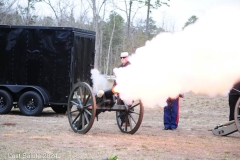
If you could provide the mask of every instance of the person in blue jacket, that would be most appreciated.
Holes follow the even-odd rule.
[[[180,95],[176,98],[168,98],[167,101],[167,106],[164,107],[164,118],[163,116],[164,124],[164,128],[162,129],[167,130],[176,130],[178,126],[179,118],[179,113],[180,105],[179,98],[183,98],[183,94],[178,94]]]

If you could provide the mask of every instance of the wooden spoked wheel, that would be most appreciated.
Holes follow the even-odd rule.
[[[91,128],[94,122],[94,121],[96,114],[96,102],[95,97],[91,88],[87,83],[83,82],[78,82],[78,83],[74,85],[72,91],[71,91],[69,96],[67,109],[68,119],[71,127],[73,131],[79,133],[84,134],[88,132]]]
[[[142,122],[144,112],[144,108],[141,101],[139,100],[135,101],[132,101],[134,102],[130,105],[124,104],[126,109],[127,110],[120,111],[116,111],[116,117],[118,126],[121,132],[130,134],[134,134],[139,128]]]
[[[237,102],[235,107],[234,118],[236,126],[239,132],[240,132],[240,97]]]

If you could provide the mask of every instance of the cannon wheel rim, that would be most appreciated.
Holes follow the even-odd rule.
[[[131,109],[128,111],[116,111],[116,117],[118,126],[121,132],[129,134],[134,134],[139,128],[142,122],[144,112],[144,108],[142,104],[141,100],[137,100],[139,101],[134,101],[134,103],[128,107]],[[129,121],[129,125],[127,125],[123,126],[123,123],[120,117],[122,116],[125,116],[125,121]]]
[[[2,90],[0,90],[0,114],[6,114],[10,112],[12,108],[13,104],[13,99],[11,95],[6,91]]]
[[[234,114],[234,118],[236,126],[239,132],[240,132],[240,96],[236,104]]]
[[[67,111],[69,123],[73,131],[78,133],[83,134],[87,133],[91,128],[94,122],[95,117],[96,113],[96,102],[95,97],[91,88],[87,83],[83,82],[78,82],[78,83],[74,85],[72,90],[70,93],[68,101]],[[77,95],[77,98],[73,98],[76,97]]]

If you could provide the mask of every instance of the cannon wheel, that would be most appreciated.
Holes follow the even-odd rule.
[[[141,101],[139,100],[135,101],[132,101],[134,102],[130,105],[126,106],[126,110],[124,111],[116,111],[116,117],[118,126],[121,131],[121,132],[130,134],[134,134],[137,131],[141,124],[143,117],[144,112],[144,108]],[[129,123],[125,123],[125,126],[123,121],[127,122]]]
[[[70,125],[73,131],[79,133],[84,134],[88,132],[91,128],[94,122],[95,117],[96,113],[96,102],[95,97],[91,88],[87,83],[83,82],[78,82],[78,83],[74,85],[72,90],[69,96],[67,110],[68,117]]]
[[[240,97],[237,102],[235,107],[234,118],[236,126],[239,132],[240,132]]]

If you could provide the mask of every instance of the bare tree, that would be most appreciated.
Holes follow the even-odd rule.
[[[173,16],[172,18],[169,14],[168,15],[166,11],[162,11],[161,13],[160,26],[164,31],[173,33],[174,32],[176,31],[176,20]]]
[[[127,35],[129,38],[130,26],[131,20],[132,6],[133,1],[131,0],[129,2],[129,8],[127,11],[128,6],[127,8],[127,4],[126,0],[125,1],[126,14],[127,18]]]
[[[36,25],[43,26],[55,26],[54,20],[52,17],[48,16],[44,17],[46,16],[42,17],[38,17],[36,24]]]
[[[29,25],[34,24],[37,17],[37,16],[38,15],[34,14],[35,8],[35,4],[42,1],[43,0],[27,0],[27,5],[26,7],[19,5],[18,4],[18,9],[20,12],[20,16],[21,14],[23,22],[25,25]]]
[[[86,28],[86,24],[88,27],[91,26],[91,20],[88,16],[89,12],[89,5],[84,3],[86,0],[80,0],[80,8],[81,9],[77,10],[78,15],[76,19],[78,29],[79,28],[83,28],[90,29],[92,28]]]
[[[124,0],[124,7],[125,7],[124,9],[119,7],[119,6],[115,6],[117,9],[125,13],[127,21],[127,36],[129,39],[130,35],[130,31],[132,23],[135,17],[139,10],[139,9],[143,7],[143,5],[139,5],[139,3],[137,3],[137,0]],[[134,4],[132,3],[135,2]],[[115,4],[117,5],[117,3]]]
[[[111,49],[113,37],[113,35],[115,31],[115,24],[116,26],[115,19],[115,15],[113,19],[114,22],[111,35],[110,38],[109,47],[108,48],[107,61],[106,65],[107,65],[105,73],[106,76],[108,73],[109,60]]]
[[[52,10],[57,21],[57,25],[60,26],[74,26],[75,24],[75,20],[74,15],[75,17],[74,11],[77,6],[77,4],[73,1],[75,0],[69,0],[67,1],[63,0],[59,0],[55,1],[55,5],[53,2],[52,4],[52,0],[43,0],[43,2],[47,4],[51,9]]]
[[[137,0],[122,0],[124,1],[115,0],[115,8],[120,11],[124,13],[126,17],[125,16],[126,22],[126,24],[124,28],[125,31],[122,36],[122,48],[119,48],[120,51],[132,51],[132,41],[134,36],[132,31],[134,27],[133,28],[133,23],[134,19],[138,12],[144,5],[140,4]],[[123,8],[122,5],[118,5],[119,3],[123,4]]]
[[[142,1],[143,0],[138,0],[139,2],[144,3],[147,7],[147,11],[146,26],[146,33],[145,31],[146,36],[146,40],[149,39],[149,21],[150,17],[151,9],[156,9],[162,6],[163,5],[165,5],[169,7],[168,3],[167,2],[163,2],[159,0],[155,0],[153,4],[151,1],[152,0],[148,0]],[[169,1],[171,0],[167,0]]]
[[[174,33],[176,29],[176,20],[175,19],[171,19],[169,23],[169,31],[172,33]]]
[[[87,0],[89,4],[91,9],[92,9],[93,19],[93,27],[96,33],[96,39],[95,43],[96,43],[95,47],[96,51],[95,58],[95,67],[99,68],[99,59],[101,52],[101,46],[100,41],[101,43],[100,39],[101,41],[100,37],[99,32],[101,29],[101,24],[99,28],[99,21],[101,21],[101,18],[100,13],[104,7],[105,3],[106,5],[107,0],[101,0],[97,2],[96,0]],[[106,10],[103,10],[103,15],[105,11]]]
[[[160,27],[164,29],[164,30],[168,30],[167,29],[166,26],[167,28],[166,22],[167,18],[167,14],[164,10],[161,15],[161,18]]]
[[[12,24],[13,19],[14,20],[13,12],[14,8],[13,10],[15,4],[18,2],[14,0],[0,0],[0,23],[3,24]]]
[[[50,0],[43,0],[43,2],[45,2],[48,6],[49,4],[49,6],[52,10],[55,16],[55,19],[56,17],[58,24],[59,22],[59,18],[58,13],[54,6],[51,2]]]

